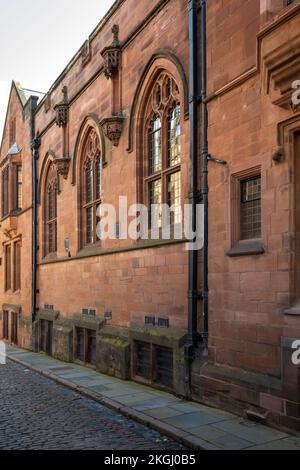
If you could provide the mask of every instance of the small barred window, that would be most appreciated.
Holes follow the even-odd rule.
[[[257,176],[250,179],[245,180],[241,181],[241,240],[246,240],[253,239],[261,237],[261,177]]]

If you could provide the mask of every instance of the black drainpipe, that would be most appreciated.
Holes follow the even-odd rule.
[[[198,165],[198,134],[199,130],[198,107],[199,98],[198,87],[199,78],[198,61],[198,13],[197,0],[189,0],[188,6],[189,26],[189,95],[190,142],[189,163],[189,200],[192,207],[192,218],[191,223],[193,232],[196,232],[196,213],[197,205],[200,201]],[[198,303],[199,299],[198,282],[198,250],[190,250],[188,254],[189,260],[189,269],[188,312],[188,332],[187,341],[185,347],[185,371],[186,393],[187,399],[191,394],[191,367],[194,357],[195,348],[198,338],[197,327]]]
[[[39,136],[35,136],[35,113],[36,105],[32,110],[31,138],[32,140],[31,144],[32,158],[32,327],[34,327],[34,323],[36,319],[37,305],[37,252],[38,248],[37,243],[37,181],[37,161],[39,157],[40,140]]]
[[[228,164],[225,160],[216,158],[209,154],[208,137],[208,119],[207,96],[207,9],[207,4],[206,0],[201,0],[201,107],[202,151],[202,189],[201,187],[202,202],[204,206],[204,235],[203,258],[203,287],[202,291],[203,307],[203,330],[200,334],[201,341],[203,342],[203,356],[208,356],[209,320],[209,284],[208,280],[209,268],[208,262],[209,242],[209,198],[208,175],[208,162],[224,165]]]
[[[204,342],[204,345],[206,352],[208,345],[209,321],[208,316],[209,289],[208,280],[208,161],[209,157],[208,150],[208,113],[206,100],[207,96],[207,55],[206,32],[206,0],[201,0],[201,112],[202,144],[202,202],[204,206],[204,235],[203,258],[203,288],[202,292],[203,302],[203,331],[201,335]]]

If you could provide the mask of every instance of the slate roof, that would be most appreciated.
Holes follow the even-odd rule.
[[[39,101],[42,100],[45,95],[45,93],[29,89],[23,88],[21,86],[19,82],[15,81],[14,82],[14,83],[18,93],[23,106],[27,103],[28,99],[32,96],[37,96],[39,99]]]

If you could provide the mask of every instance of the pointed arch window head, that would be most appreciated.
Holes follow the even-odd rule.
[[[81,210],[81,243],[82,247],[93,244],[99,241],[97,234],[97,223],[100,221],[97,215],[98,210],[101,205],[102,181],[102,161],[100,140],[96,131],[94,128],[90,128],[87,135],[83,149],[81,163],[82,161],[82,167],[81,171],[82,175]]]
[[[170,223],[175,224],[180,222],[181,198],[181,162],[182,154],[181,136],[182,126],[181,99],[178,86],[173,78],[167,72],[162,72],[158,77],[154,85],[150,94],[146,111],[146,122],[145,137],[148,143],[146,148],[147,158],[144,166],[149,169],[144,174],[144,192],[147,196],[147,200],[149,207],[150,221],[151,225],[155,224],[159,227],[163,226],[162,211],[158,208],[163,204],[167,204],[171,207],[176,206]],[[151,208],[156,204],[155,214]]]
[[[56,253],[57,249],[57,206],[58,184],[58,179],[56,167],[52,161],[49,168],[46,180],[45,190],[44,213],[44,256]]]

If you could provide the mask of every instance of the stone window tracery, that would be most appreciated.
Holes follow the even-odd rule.
[[[154,225],[161,229],[163,222],[163,216],[160,208],[162,204],[175,205],[179,208],[181,204],[181,106],[179,90],[175,81],[168,73],[163,72],[159,76],[152,89],[146,110],[145,129],[144,133],[147,143],[145,146],[147,154],[145,161],[146,168],[144,180],[144,193],[149,209],[149,217],[150,225]],[[171,215],[171,224],[180,223],[180,210],[175,210]],[[156,206],[156,210],[153,214],[152,207],[154,203]]]
[[[45,200],[44,204],[45,208],[44,227],[44,256],[51,254],[56,253],[57,249],[57,205],[58,183],[57,171],[55,166],[53,162],[52,162],[49,168],[46,181],[45,190]]]
[[[82,246],[86,246],[91,245],[99,241],[97,234],[97,225],[99,221],[98,212],[101,202],[102,176],[102,162],[100,140],[97,133],[94,128],[91,128],[88,133],[83,149],[82,158],[82,189],[81,200],[82,222]]]

